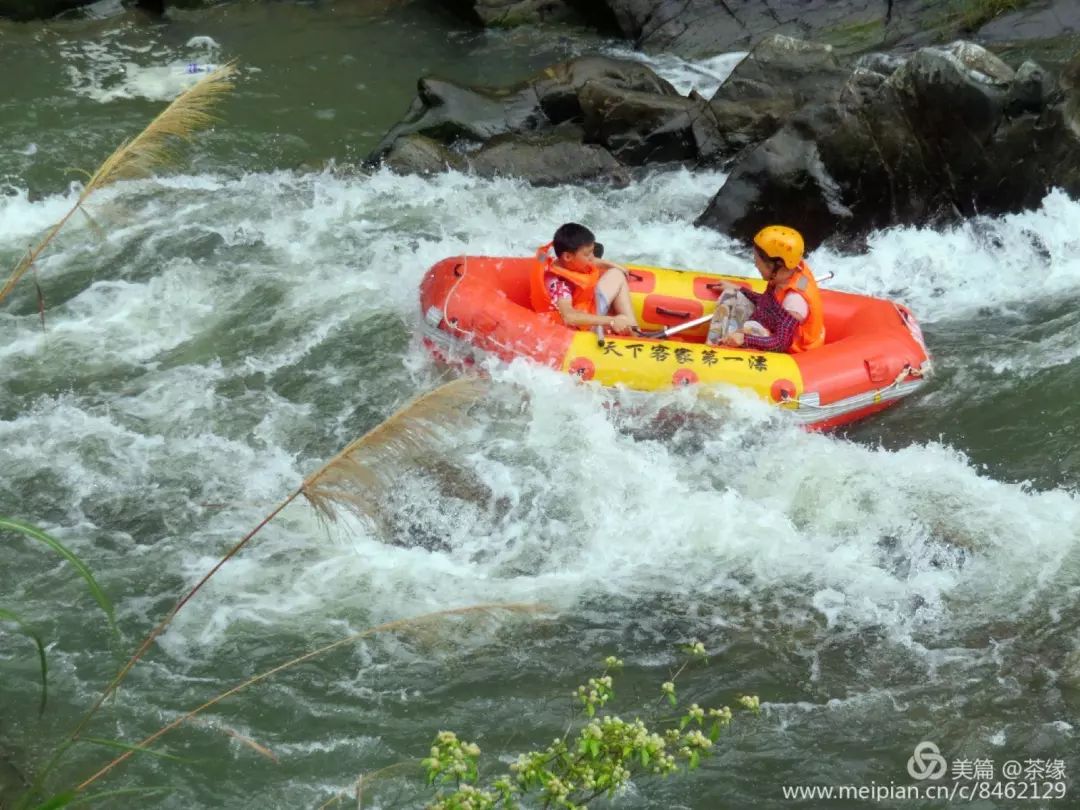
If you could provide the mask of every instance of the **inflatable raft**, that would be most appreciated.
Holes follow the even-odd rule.
[[[665,339],[607,334],[601,343],[596,333],[553,323],[530,308],[530,277],[537,259],[463,256],[443,259],[428,270],[419,288],[424,327],[424,343],[436,356],[472,362],[489,353],[508,361],[520,356],[603,385],[651,391],[692,384],[727,384],[745,388],[793,412],[798,420],[817,429],[847,424],[887,407],[920,389],[930,371],[930,360],[916,318],[903,306],[883,299],[822,289],[826,326],[826,345],[798,354],[772,353],[704,344],[708,322]],[[633,306],[644,331],[673,327],[711,313],[724,280],[760,291],[766,287],[763,280],[627,264]]]

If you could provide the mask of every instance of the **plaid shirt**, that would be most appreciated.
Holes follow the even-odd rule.
[[[770,335],[765,337],[745,335],[743,347],[761,351],[788,352],[801,322],[777,301],[771,290],[760,294],[743,288],[742,294],[755,304],[755,308],[750,317],[769,330]]]

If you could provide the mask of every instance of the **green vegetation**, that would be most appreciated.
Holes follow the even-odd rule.
[[[693,703],[680,717],[658,718],[653,725],[669,726],[661,733],[648,727],[639,717],[629,722],[603,710],[614,696],[612,672],[622,667],[622,661],[610,656],[601,675],[591,679],[574,693],[579,718],[577,735],[569,739],[574,724],[548,747],[520,755],[507,774],[481,784],[478,745],[460,739],[453,731],[441,731],[435,738],[429,757],[422,761],[427,770],[429,783],[438,787],[438,794],[427,810],[519,810],[522,797],[532,794],[544,809],[580,810],[601,796],[612,798],[635,777],[667,776],[696,769],[702,759],[708,757],[722,730],[731,723],[733,715],[729,707],[705,709]],[[678,706],[674,682],[685,666],[660,688],[659,705],[666,701],[672,709]],[[756,714],[761,710],[757,696],[742,696],[737,705]],[[704,646],[696,641],[686,649],[694,659],[705,660]]]
[[[116,630],[113,606],[85,563],[55,538],[33,525],[6,517],[0,517],[0,533],[16,534],[45,545],[73,566],[104,613],[115,634]],[[13,610],[0,606],[0,621],[14,624],[19,631],[33,641],[36,646],[39,660],[41,683],[41,696],[39,713],[43,713],[46,707],[48,692],[48,668],[45,646],[41,638],[28,622]]]
[[[1000,15],[1018,10],[1030,4],[1032,0],[954,0],[953,7],[949,15],[949,22],[959,26],[962,31],[974,31]]]
[[[884,45],[886,40],[886,28],[883,19],[873,19],[865,21],[841,24],[821,32],[821,39],[841,53],[856,53],[872,49]]]

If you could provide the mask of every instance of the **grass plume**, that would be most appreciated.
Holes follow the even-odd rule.
[[[385,471],[389,459],[399,460],[432,445],[440,426],[461,415],[485,393],[488,383],[475,377],[463,377],[443,385],[414,400],[375,428],[346,447],[303,484],[303,494],[320,515],[333,522],[337,517],[336,509],[340,508],[362,517],[372,513],[373,500],[388,481]]]
[[[215,122],[212,109],[232,88],[236,69],[233,63],[228,63],[209,74],[176,98],[138,135],[120,145],[90,177],[72,208],[47,233],[43,240],[20,260],[0,291],[0,303],[4,300],[73,215],[81,209],[90,195],[121,180],[142,178],[151,175],[156,169],[174,162],[177,157],[176,148],[179,143],[192,141],[195,133]]]
[[[116,689],[139,660],[180,611],[224,564],[233,557],[271,521],[300,495],[305,495],[320,514],[334,519],[333,504],[343,504],[357,513],[370,502],[368,492],[375,492],[381,481],[381,462],[388,462],[393,454],[417,449],[434,436],[435,426],[461,416],[466,411],[466,405],[476,401],[486,390],[486,383],[467,377],[451,381],[413,400],[363,436],[350,444],[310,476],[239,541],[182,597],[143,641],[133,655],[105,689],[71,734],[75,739],[103,703]]]

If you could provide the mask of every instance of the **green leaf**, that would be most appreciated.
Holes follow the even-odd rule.
[[[67,806],[76,799],[78,794],[74,791],[68,791],[52,797],[45,802],[37,806],[34,810],[54,810]]]
[[[579,743],[578,752],[581,753],[586,753],[588,748],[588,740],[582,738]]]
[[[80,737],[79,741],[148,755],[163,759],[185,763],[191,763],[193,760],[183,758],[137,745],[104,738],[90,737]]]
[[[599,742],[594,739],[589,741],[588,747],[591,754],[594,758],[598,756],[600,751]]]
[[[719,721],[714,721],[711,727],[708,735],[710,740],[715,743],[720,734],[721,729]]]
[[[148,795],[172,792],[176,788],[163,786],[161,787],[137,788],[124,788],[90,794],[79,797],[68,803],[68,806],[75,806],[98,801],[102,799],[125,795]]]
[[[37,648],[40,665],[42,690],[39,711],[39,715],[43,714],[46,707],[47,697],[47,662],[44,645],[39,635],[32,630],[24,620],[12,611],[0,608],[0,620],[7,620],[17,624],[21,632],[33,640]]]
[[[114,633],[118,633],[112,604],[103,590],[94,578],[89,568],[72,552],[57,540],[38,528],[26,523],[6,517],[0,517],[0,529],[4,529],[21,534],[28,538],[40,541],[52,549],[71,564],[85,581],[89,590],[105,614]]]
[[[668,694],[668,700],[671,706],[673,707],[677,706],[677,700],[675,696],[671,694]]]
[[[679,729],[682,730],[686,727],[690,720],[690,715],[686,715],[681,718],[679,725]]]
[[[640,757],[642,766],[647,767],[650,760],[650,756],[648,750],[643,748],[640,753]]]
[[[689,766],[691,770],[696,769],[699,764],[699,752],[695,751],[691,753],[689,761]]]
[[[593,717],[595,714],[595,709],[594,704],[590,703],[586,705],[586,713],[589,717]]]

